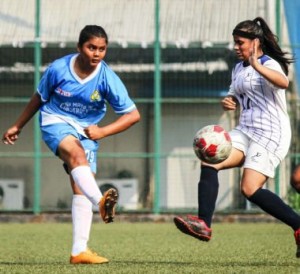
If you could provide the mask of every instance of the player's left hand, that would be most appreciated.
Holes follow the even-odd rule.
[[[249,64],[253,67],[255,67],[258,63],[258,56],[257,54],[260,43],[259,39],[257,38],[256,37],[253,41],[252,45],[252,49],[251,47],[249,51],[250,52],[249,59]]]

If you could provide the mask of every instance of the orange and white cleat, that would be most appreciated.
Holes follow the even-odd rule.
[[[105,223],[108,223],[113,222],[115,214],[115,208],[117,203],[118,195],[117,190],[113,188],[111,188],[105,192],[99,203],[99,211],[102,218]]]
[[[75,256],[73,256],[71,255],[70,259],[70,263],[73,264],[98,264],[107,263],[109,262],[108,259],[100,256],[96,253],[88,249],[87,250]]]

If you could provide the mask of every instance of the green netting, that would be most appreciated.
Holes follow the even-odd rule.
[[[266,15],[273,11],[261,8],[261,1],[251,1],[251,9],[246,5],[234,10],[230,9],[231,1],[193,1],[161,0],[160,50],[161,98],[155,97],[155,68],[154,33],[154,1],[125,1],[127,6],[121,1],[96,1],[106,5],[107,13],[102,19],[112,38],[106,60],[126,84],[129,92],[134,99],[142,115],[141,122],[126,132],[108,138],[102,141],[99,155],[97,180],[107,180],[120,188],[123,199],[120,206],[123,211],[147,211],[152,212],[156,202],[154,193],[159,193],[158,201],[159,211],[194,211],[197,205],[196,189],[199,176],[199,164],[192,150],[192,139],[196,131],[203,126],[214,123],[222,124],[228,129],[232,128],[236,121],[236,115],[224,113],[220,106],[220,100],[226,93],[230,84],[231,70],[236,61],[230,45],[232,27],[241,19],[256,17],[258,10]],[[68,178],[63,169],[60,160],[53,156],[45,145],[41,142],[41,154],[35,150],[34,139],[35,122],[31,121],[22,132],[20,139],[14,147],[1,145],[0,152],[1,181],[5,191],[10,183],[15,187],[15,194],[8,194],[22,200],[20,208],[18,201],[8,205],[2,201],[2,210],[26,210],[31,211],[35,208],[34,183],[36,178],[35,157],[39,154],[41,167],[40,174],[40,211],[55,210],[70,210],[71,194]],[[3,13],[0,18],[5,24],[2,30],[2,37],[14,37],[0,44],[0,112],[1,122],[0,127],[1,133],[15,121],[34,91],[34,0],[29,3],[20,14],[21,8],[13,9],[14,2],[3,0],[0,4],[0,9]],[[76,51],[77,34],[89,17],[78,1],[44,1],[41,6],[42,21],[41,60],[40,72],[43,73],[47,65],[57,58]],[[291,80],[291,89],[288,94],[290,111],[294,135],[291,152],[280,168],[280,195],[286,199],[290,170],[299,161],[299,105]],[[217,210],[246,210],[247,205],[244,199],[240,197],[238,188],[239,172],[233,171],[221,174],[220,194],[217,204]],[[159,186],[155,184],[156,165],[155,134],[158,130],[160,140],[159,163]],[[116,117],[110,108],[107,116],[101,124],[109,123]],[[138,13],[144,15],[135,20],[136,10],[131,8],[133,16],[127,7],[140,4]],[[158,102],[161,108],[161,116],[156,117],[155,106]],[[267,186],[271,189],[276,190],[275,182],[271,181]],[[57,2],[60,9],[51,10],[53,2]],[[81,11],[78,23],[73,17]],[[161,129],[156,128],[157,118],[161,124]],[[123,23],[112,21],[120,15],[120,19]],[[99,17],[99,10],[92,5]],[[176,9],[177,13],[166,12]],[[50,21],[48,13],[53,15]],[[73,9],[65,9],[71,5]],[[127,9],[122,14],[122,8]],[[115,16],[108,16],[114,12]],[[154,186],[159,187],[159,191]]]

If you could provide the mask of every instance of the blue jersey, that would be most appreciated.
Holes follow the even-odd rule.
[[[123,114],[128,113],[135,109],[135,105],[128,95],[126,88],[120,79],[109,67],[104,61],[101,61],[93,73],[84,79],[79,78],[74,70],[74,64],[77,54],[72,54],[56,60],[47,68],[39,84],[37,92],[40,94],[42,102],[40,121],[42,126],[57,123],[65,122],[74,126],[80,133],[84,135],[83,128],[94,124],[98,124],[105,115],[106,111],[106,102],[108,102],[117,114]]]

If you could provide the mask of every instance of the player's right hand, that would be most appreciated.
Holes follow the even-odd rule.
[[[237,104],[237,103],[234,97],[230,96],[226,97],[221,101],[221,103],[222,105],[224,110],[236,110]]]
[[[20,135],[21,130],[14,126],[14,127],[9,128],[3,135],[2,140],[4,144],[14,145],[15,142],[18,138],[19,133]]]

